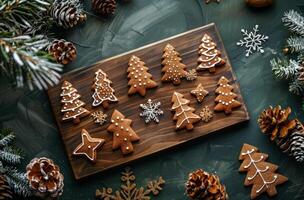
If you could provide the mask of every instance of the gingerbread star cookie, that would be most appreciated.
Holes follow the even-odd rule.
[[[78,145],[73,152],[73,155],[83,155],[87,157],[90,161],[95,162],[96,162],[97,156],[97,149],[101,147],[104,144],[105,140],[101,138],[92,138],[89,134],[85,129],[82,129],[81,136],[82,140],[81,144]]]
[[[277,193],[276,186],[286,182],[288,178],[280,174],[276,173],[278,166],[273,164],[265,161],[268,159],[268,155],[263,153],[259,152],[258,148],[248,144],[244,144],[242,148],[240,153],[239,160],[243,161],[239,169],[240,172],[248,172],[244,182],[244,186],[248,186],[252,185],[251,195],[251,199],[254,199],[261,195],[261,194],[266,193],[271,197],[275,196]]]
[[[152,75],[148,72],[148,68],[146,67],[144,62],[140,60],[141,59],[134,55],[132,55],[129,61],[128,66],[129,66],[127,70],[128,74],[128,80],[129,78],[128,84],[130,87],[128,94],[131,95],[137,93],[138,93],[142,96],[145,96],[147,88],[148,89],[149,89],[157,87],[157,83],[152,79]]]
[[[132,143],[137,141],[140,139],[139,137],[131,127],[132,120],[125,118],[125,116],[117,110],[114,110],[111,119],[111,123],[107,129],[108,131],[113,133],[113,144],[112,146],[113,150],[120,148],[122,152],[123,155],[128,154],[133,152],[134,151]]]
[[[195,89],[190,92],[192,95],[196,96],[197,101],[200,103],[202,102],[205,97],[206,96],[210,93],[206,90],[204,88],[201,83],[195,88]]]
[[[219,50],[218,51],[216,47],[216,43],[214,43],[212,39],[209,35],[205,34],[202,39],[199,48],[199,56],[198,60],[199,66],[198,64],[197,69],[198,71],[203,70],[209,70],[210,73],[214,73],[215,71],[215,67],[218,66],[224,65],[226,62],[220,56],[221,54]]]
[[[95,80],[93,85],[92,88],[94,90],[94,94],[92,96],[94,100],[92,104],[94,106],[99,106],[101,103],[104,108],[108,108],[109,106],[109,102],[117,102],[118,100],[116,96],[114,94],[114,89],[111,87],[112,81],[109,80],[107,74],[103,71],[100,68],[99,70],[95,72]]]

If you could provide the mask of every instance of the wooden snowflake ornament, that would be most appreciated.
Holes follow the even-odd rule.
[[[63,98],[61,99],[62,107],[61,111],[63,114],[62,121],[73,120],[74,124],[80,123],[80,118],[87,116],[90,112],[86,109],[82,107],[86,105],[85,104],[84,102],[80,100],[81,95],[78,92],[69,81],[64,81],[62,87],[61,86],[62,91],[60,95]]]
[[[94,90],[94,94],[92,96],[94,100],[92,104],[93,106],[97,106],[101,105],[105,108],[108,108],[109,106],[109,102],[117,102],[118,100],[116,96],[114,94],[114,90],[111,86],[112,83],[108,78],[107,74],[100,69],[99,70],[95,72],[95,80],[93,85],[92,88]]]
[[[232,92],[234,88],[232,87],[234,86],[229,85],[229,80],[223,76],[219,79],[218,83],[218,87],[215,92],[215,93],[219,95],[216,97],[215,102],[217,103],[214,109],[216,111],[224,111],[226,115],[227,114],[231,114],[233,109],[241,106],[241,104],[240,102],[236,100],[237,96],[236,94]]]
[[[173,103],[172,107],[172,111],[176,111],[175,112],[173,119],[173,120],[177,121],[176,124],[176,129],[181,129],[186,128],[187,130],[191,130],[195,127],[192,125],[200,120],[200,118],[198,115],[194,114],[195,109],[189,106],[190,101],[189,100],[184,98],[183,95],[177,92],[174,92],[172,98],[172,103]]]
[[[161,82],[171,82],[175,85],[179,85],[181,83],[181,79],[186,77],[188,73],[186,70],[186,66],[180,61],[183,59],[181,59],[179,54],[171,44],[167,44],[163,51],[164,52],[162,56],[162,63],[163,67],[162,69],[163,75],[161,80],[163,81]]]
[[[73,155],[83,155],[87,157],[90,161],[95,162],[96,162],[97,156],[97,149],[101,147],[104,144],[105,140],[100,138],[92,138],[88,132],[84,129],[82,129],[81,136],[82,140],[81,144],[78,145],[73,152]]]
[[[204,88],[201,83],[195,88],[195,89],[190,92],[191,94],[195,96],[198,102],[201,103],[205,97],[206,96],[210,93],[206,90]]]
[[[128,84],[130,87],[128,94],[131,95],[133,94],[138,93],[142,96],[145,96],[146,92],[147,89],[151,89],[157,87],[157,83],[152,79],[152,75],[148,72],[148,68],[146,67],[144,62],[140,60],[141,59],[134,55],[130,58],[128,65],[129,66],[127,71],[128,73],[128,80],[129,78]]]
[[[108,131],[113,133],[113,144],[112,146],[113,150],[120,148],[123,154],[128,154],[133,152],[134,151],[132,143],[137,141],[140,139],[139,137],[131,127],[132,120],[125,118],[125,116],[117,110],[114,110],[111,119],[111,123],[109,127],[107,129]]]
[[[224,65],[226,62],[220,56],[221,54],[219,50],[218,51],[216,47],[216,43],[214,43],[212,39],[209,35],[205,34],[202,39],[199,48],[199,56],[198,61],[199,65],[197,66],[197,70],[200,71],[205,70],[209,70],[210,73],[214,73],[215,71],[215,67]]]
[[[289,179],[288,178],[279,174],[274,172],[278,169],[278,166],[270,163],[266,162],[268,155],[260,152],[257,148],[253,146],[248,144],[244,144],[240,153],[239,160],[243,161],[239,169],[240,172],[247,172],[247,175],[244,184],[246,186],[252,185],[251,195],[251,199],[255,199],[260,195],[266,192],[271,198],[277,194],[276,186],[285,182]]]

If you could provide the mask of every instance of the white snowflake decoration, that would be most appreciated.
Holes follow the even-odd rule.
[[[236,43],[239,46],[245,46],[246,50],[246,57],[247,57],[255,51],[259,51],[260,53],[264,53],[264,50],[261,45],[262,45],[262,43],[266,41],[269,37],[264,35],[259,34],[258,25],[255,25],[252,32],[248,32],[247,30],[241,29],[241,31],[244,37],[243,39]]]
[[[149,98],[146,104],[140,104],[140,106],[143,110],[140,114],[140,116],[144,118],[146,124],[147,123],[148,123],[152,121],[152,120],[156,122],[157,123],[159,123],[159,116],[163,115],[163,111],[160,108],[161,102],[157,102],[155,103],[150,99]]]

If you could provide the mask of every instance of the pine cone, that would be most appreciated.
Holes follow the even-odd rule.
[[[218,176],[209,173],[202,170],[203,169],[199,169],[189,174],[189,176],[188,180],[186,184],[186,192],[189,197],[194,200],[229,200],[228,195],[226,192],[225,186],[220,183]]]
[[[6,182],[6,178],[2,175],[0,175],[0,200],[6,200],[13,199],[13,194],[9,185],[7,181]]]
[[[66,28],[71,28],[82,22],[86,20],[86,15],[84,14],[82,9],[80,9],[79,0],[75,0],[71,1],[67,0],[65,1],[55,1],[51,7],[50,10],[50,15],[58,25],[63,27]]]
[[[65,65],[71,62],[75,59],[77,55],[76,48],[73,44],[73,43],[67,41],[63,39],[59,40],[55,39],[49,47],[48,50],[51,55],[55,58],[57,62]]]
[[[268,134],[269,134],[272,141],[276,139],[278,135],[278,139],[285,138],[290,132],[290,130],[294,129],[296,125],[296,121],[294,120],[288,120],[288,118],[291,112],[291,108],[289,107],[285,109],[281,109],[281,106],[276,106],[274,109],[271,105],[269,108],[264,110],[260,115],[258,121],[258,123],[263,133]]]
[[[47,158],[43,157],[41,158],[35,158],[28,164],[26,168],[27,172],[27,178],[29,182],[31,188],[36,196],[43,198],[51,197],[55,198],[62,195],[63,189],[64,184],[63,183],[64,178],[60,171],[59,167],[53,163],[53,161]]]
[[[109,15],[114,14],[114,13],[116,9],[116,0],[92,0],[92,8],[94,11],[103,15]]]

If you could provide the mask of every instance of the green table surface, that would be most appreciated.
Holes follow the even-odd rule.
[[[82,67],[87,67],[99,60],[119,54],[209,23],[215,22],[220,31],[234,70],[241,87],[241,91],[249,111],[251,118],[249,122],[218,132],[181,146],[138,161],[130,164],[137,177],[137,184],[144,186],[147,181],[162,175],[166,181],[164,189],[156,199],[169,200],[179,200],[186,199],[184,185],[190,171],[200,168],[218,174],[226,186],[231,200],[240,200],[249,199],[251,187],[243,187],[245,175],[238,172],[239,164],[238,157],[242,143],[248,143],[256,146],[262,151],[270,155],[269,161],[279,165],[279,172],[290,178],[287,183],[278,187],[278,200],[304,200],[304,178],[303,173],[304,167],[285,155],[261,133],[257,124],[257,117],[266,106],[279,104],[292,107],[294,116],[304,120],[300,105],[300,99],[294,96],[288,92],[288,84],[274,79],[269,62],[271,58],[280,54],[286,37],[288,33],[281,23],[281,18],[284,12],[290,9],[303,10],[304,0],[276,0],[276,4],[268,9],[260,11],[249,9],[245,4],[245,0],[223,0],[220,4],[212,3],[206,5],[203,0],[132,0],[128,2],[118,1],[118,9],[113,17],[105,18],[92,14],[89,1],[85,1],[84,9],[88,12],[88,19],[86,23],[62,34],[69,40],[76,44],[78,52],[77,60],[65,68],[65,72]],[[120,173],[125,167],[119,167],[101,174],[97,174],[78,182],[73,177],[72,171],[68,161],[64,146],[55,123],[46,92],[42,91],[30,91],[23,89],[17,89],[11,86],[5,78],[0,79],[0,117],[1,127],[10,127],[14,129],[17,135],[17,144],[23,148],[26,154],[23,167],[34,157],[46,156],[52,159],[60,166],[65,177],[64,193],[61,199],[65,200],[74,199],[81,200],[94,199],[96,189],[104,186],[116,188],[120,187]],[[236,46],[236,42],[241,38],[241,28],[250,29],[256,24],[260,25],[261,33],[270,36],[269,40],[265,44],[265,54],[257,53],[246,59],[244,49]],[[268,199],[265,194],[261,199]]]

